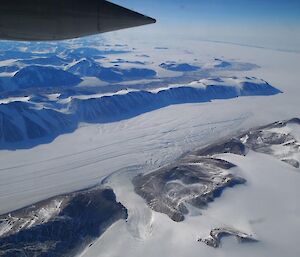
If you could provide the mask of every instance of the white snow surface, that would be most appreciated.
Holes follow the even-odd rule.
[[[227,190],[200,215],[191,215],[184,222],[175,223],[165,215],[151,211],[140,197],[134,193],[130,178],[138,172],[147,172],[176,159],[185,152],[249,128],[295,117],[300,117],[299,98],[300,94],[298,72],[300,65],[299,54],[262,49],[205,42],[190,42],[190,48],[194,49],[193,56],[199,56],[203,62],[213,56],[222,56],[256,64],[262,68],[246,72],[237,72],[233,75],[263,78],[272,85],[281,90],[283,94],[265,97],[252,97],[213,101],[212,103],[188,104],[171,106],[141,115],[128,120],[106,124],[81,124],[80,128],[73,133],[60,136],[50,144],[40,145],[31,149],[13,151],[1,150],[0,155],[0,213],[8,212],[52,196],[85,188],[107,178],[107,184],[111,185],[119,200],[129,211],[128,221],[119,221],[112,226],[90,247],[81,255],[85,257],[120,256],[170,256],[174,257],[191,256],[255,256],[294,257],[300,255],[299,247],[300,215],[299,199],[300,191],[300,171],[268,155],[251,152],[245,157],[226,154],[218,156],[237,165],[235,171],[248,180],[246,185]],[[200,237],[206,237],[211,229],[220,226],[230,226],[246,233],[254,234],[261,242],[253,244],[240,244],[229,238],[224,239],[221,249],[214,249],[196,241]],[[292,134],[299,139],[300,135],[299,130],[295,129]],[[162,55],[157,53],[149,48],[149,55]],[[233,76],[224,71],[224,75]],[[178,58],[185,57],[178,54]],[[168,55],[172,55],[171,49]]]

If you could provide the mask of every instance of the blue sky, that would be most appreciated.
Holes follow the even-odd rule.
[[[223,41],[278,48],[300,51],[300,0],[200,0],[111,0],[114,2],[156,18],[159,23],[146,29],[146,33],[157,33],[157,35],[165,34],[197,38],[202,39]]]
[[[162,20],[169,19],[176,22],[180,22],[180,19],[199,21],[222,22],[234,22],[238,21],[243,22],[261,22],[270,23],[274,22],[293,23],[297,22],[300,25],[300,0],[217,0],[114,0],[113,2],[121,4],[131,8],[145,12],[150,15]]]

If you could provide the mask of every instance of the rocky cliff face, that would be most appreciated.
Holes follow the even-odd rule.
[[[13,101],[0,104],[0,148],[21,148],[24,146],[20,142],[26,142],[31,140],[35,140],[34,144],[39,144],[41,139],[53,140],[57,135],[69,132],[74,131],[80,122],[97,123],[111,122],[133,117],[140,114],[175,104],[207,102],[217,99],[229,99],[241,96],[254,95],[273,95],[281,92],[265,82],[261,80],[232,78],[231,80],[215,80],[199,81],[193,84],[187,85],[162,88],[147,91],[143,90],[125,90],[118,92],[105,94],[85,95],[84,93],[79,95],[65,90],[56,98],[51,95],[33,95],[29,97],[27,101]],[[38,81],[42,75],[43,74],[39,74]],[[34,81],[30,79],[30,84]]]

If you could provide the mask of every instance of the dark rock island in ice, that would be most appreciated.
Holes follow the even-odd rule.
[[[230,173],[229,170],[236,166],[231,163],[220,159],[200,156],[193,152],[182,158],[174,164],[166,166],[148,174],[135,177],[133,181],[136,193],[145,199],[150,208],[158,212],[165,213],[174,221],[179,222],[184,220],[184,216],[189,213],[189,204],[199,209],[204,208],[217,197],[221,196],[223,190],[227,188],[240,184],[244,184],[246,180]]]
[[[257,242],[258,240],[252,235],[230,228],[215,228],[217,229],[212,229],[209,236],[205,238],[201,238],[197,240],[200,242],[202,242],[212,247],[217,248],[221,246],[221,241],[223,237],[231,236],[235,237],[238,241],[242,243],[245,242]]]

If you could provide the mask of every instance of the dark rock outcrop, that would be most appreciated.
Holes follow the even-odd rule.
[[[229,153],[246,156],[248,152],[250,150],[257,152],[271,155],[282,161],[287,163],[296,168],[300,167],[299,160],[295,159],[295,154],[300,153],[300,144],[294,136],[289,131],[286,127],[293,124],[296,125],[300,125],[300,121],[298,118],[294,118],[286,121],[277,122],[256,128],[243,133],[242,134],[232,138],[226,139],[222,141],[197,150],[197,154],[203,156],[213,156],[217,154]]]
[[[200,209],[204,208],[217,197],[220,197],[225,188],[245,183],[247,180],[229,173],[228,170],[236,166],[231,163],[220,159],[199,156],[193,153],[184,157],[174,164],[167,166],[145,175],[140,175],[134,178],[133,182],[136,193],[145,199],[150,208],[158,212],[165,213],[174,221],[179,222],[184,220],[184,216],[189,213],[188,204]]]
[[[127,218],[127,211],[124,206],[117,202],[114,194],[112,190],[108,188],[95,187],[91,189],[85,190],[56,197],[43,201],[22,209],[0,216],[0,251],[0,256],[6,257],[17,256],[49,256],[54,257],[69,256],[73,256],[79,253],[96,239],[112,224],[118,220]]]
[[[230,228],[217,228],[212,230],[211,229],[210,235],[206,238],[201,238],[197,240],[200,242],[202,242],[206,244],[211,247],[217,248],[221,246],[221,241],[223,237],[230,236],[234,236],[238,241],[242,243],[245,242],[257,242],[258,240],[252,235]]]

